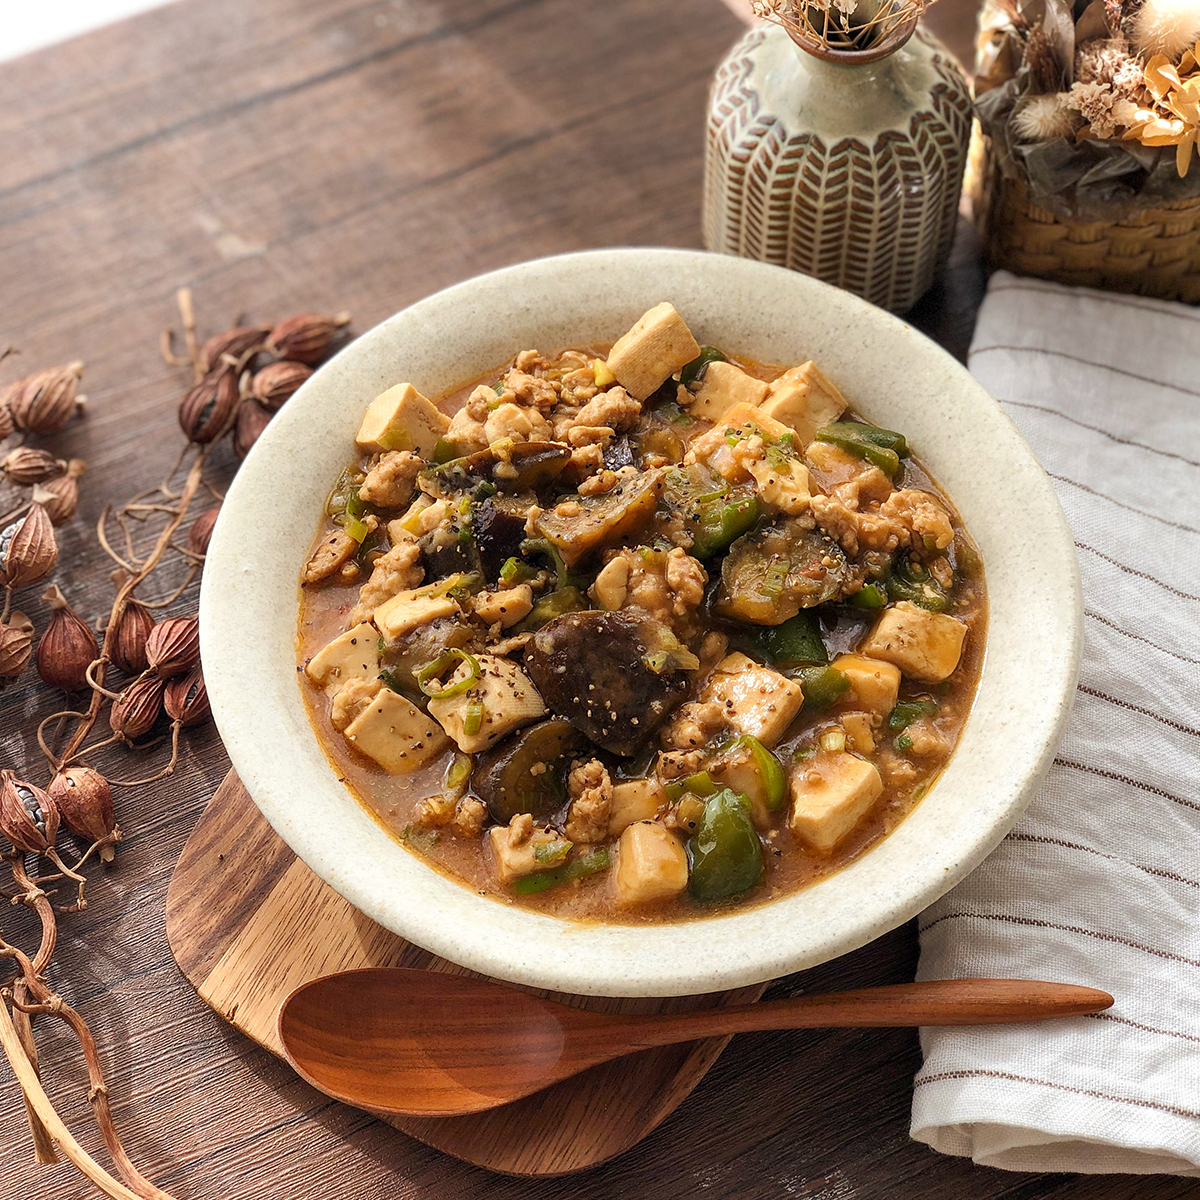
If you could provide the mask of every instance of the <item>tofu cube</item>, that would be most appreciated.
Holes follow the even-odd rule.
[[[789,459],[778,466],[765,459],[748,464],[748,469],[755,482],[758,491],[764,503],[789,515],[798,515],[809,509],[811,498],[811,477],[807,467],[799,459]]]
[[[615,885],[617,902],[629,905],[645,903],[669,898],[682,892],[688,884],[688,865],[685,851],[679,840],[663,826],[650,821],[641,821],[630,825],[623,831],[618,842]]]
[[[769,384],[750,375],[734,363],[717,361],[709,364],[688,410],[691,416],[715,422],[719,421],[724,413],[736,404],[743,403],[753,406],[759,406],[768,396]]]
[[[670,303],[663,302],[644,313],[629,331],[614,344],[607,360],[607,369],[632,397],[645,400],[670,377],[699,355],[701,349],[683,319]]]
[[[701,694],[701,699],[721,705],[727,720],[738,732],[753,736],[769,748],[779,741],[803,704],[803,692],[800,684],[738,652],[727,656],[718,663]]]
[[[547,711],[537,690],[521,668],[507,659],[495,655],[479,654],[480,678],[466,691],[455,696],[430,699],[429,712],[464,753],[471,754],[484,750],[509,732],[542,717]],[[466,733],[468,711],[476,701],[482,703],[482,716],[478,731]],[[459,682],[468,677],[470,672],[465,662],[458,667],[447,683]]]
[[[765,413],[791,427],[797,435],[797,449],[803,449],[812,440],[816,430],[836,420],[847,409],[847,402],[835,385],[810,361],[785,372],[770,384],[768,397],[761,405]]]
[[[919,681],[933,683],[947,679],[958,665],[967,631],[965,623],[945,614],[932,612],[907,601],[902,601],[884,610],[860,648],[861,654],[895,664],[904,675]]]
[[[613,787],[609,816],[609,836],[617,836],[635,822],[651,820],[657,815],[659,808],[666,800],[665,790],[658,778],[635,779],[616,783]]]
[[[391,774],[407,774],[416,770],[447,747],[449,741],[437,724],[409,701],[389,688],[383,688],[368,707],[345,728],[344,736],[354,747],[374,760]]]
[[[495,826],[488,832],[496,875],[499,881],[504,883],[548,869],[560,864],[565,858],[565,851],[561,859],[557,853],[546,855],[543,860],[537,857],[538,847],[552,847],[569,851],[571,845],[562,835],[551,829],[535,829],[528,837],[518,841],[509,826]]]
[[[351,679],[375,680],[378,676],[379,666],[378,646],[379,634],[370,622],[363,622],[343,633],[329,643],[308,661],[304,671],[312,682],[332,695]]]
[[[790,784],[792,803],[790,822],[792,831],[819,852],[828,854],[859,823],[884,790],[882,778],[874,764],[845,752],[820,754],[793,769]]]
[[[793,435],[793,430],[787,425],[774,418],[761,407],[740,401],[726,410],[719,427],[742,430],[751,427],[772,442]]]
[[[356,443],[361,449],[377,451],[400,450],[414,451],[423,458],[430,459],[438,440],[449,428],[450,420],[409,383],[405,382],[388,389],[371,402],[365,413],[356,436]]]
[[[892,663],[860,654],[847,653],[837,657],[830,665],[843,672],[850,679],[851,691],[843,698],[846,703],[868,711],[887,715],[896,705],[901,677],[901,670]]]
[[[389,642],[394,642],[406,633],[438,618],[452,616],[461,611],[457,599],[448,595],[433,595],[422,589],[402,591],[376,608],[372,618],[380,634]]]

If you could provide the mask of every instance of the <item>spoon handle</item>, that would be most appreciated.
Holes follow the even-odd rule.
[[[629,1039],[650,1047],[697,1037],[766,1030],[833,1027],[892,1027],[974,1025],[1029,1022],[1093,1013],[1112,1006],[1114,997],[1105,992],[1072,984],[1006,979],[949,979],[876,987],[655,1017],[629,1019]]]

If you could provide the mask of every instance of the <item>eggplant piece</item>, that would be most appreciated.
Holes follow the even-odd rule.
[[[456,518],[452,523],[440,525],[418,540],[426,580],[434,581],[459,573],[481,573],[479,557],[470,534],[470,528],[462,518]]]
[[[563,615],[537,631],[526,648],[523,663],[549,710],[568,721],[597,746],[623,757],[635,756],[688,690],[689,674],[661,652],[663,646],[676,641],[658,622],[623,612],[603,612],[591,610]]]
[[[527,442],[512,445],[503,459],[490,448],[420,472],[419,483],[422,491],[437,498],[444,499],[474,490],[482,483],[489,483],[501,492],[513,493],[534,491],[556,479],[564,468],[571,455],[570,449],[557,443]]]
[[[500,495],[488,498],[473,508],[471,515],[471,533],[483,575],[492,584],[498,580],[501,568],[508,559],[521,557],[521,545],[527,536],[525,530],[526,512],[534,501],[532,497],[521,499]]]
[[[587,752],[587,742],[583,735],[563,718],[552,717],[519,731],[476,757],[471,779],[471,790],[486,804],[493,819],[505,825],[518,813],[530,813],[537,821],[546,821],[567,802],[566,779],[571,761]]]
[[[722,580],[715,604],[716,612],[723,617],[764,625],[780,625],[802,610],[836,599],[851,580],[852,570],[840,546],[820,530],[808,526],[802,519],[786,518],[736,539],[722,565]]]
[[[664,485],[664,472],[660,467],[626,480],[605,494],[561,503],[543,513],[537,520],[537,531],[557,548],[568,566],[573,565],[594,550],[617,543],[620,539],[635,532],[653,516]],[[559,512],[566,506],[567,513]]]

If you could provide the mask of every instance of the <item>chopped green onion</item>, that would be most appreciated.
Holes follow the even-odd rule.
[[[565,859],[573,847],[573,843],[565,838],[556,841],[540,843],[534,847],[534,856],[536,861],[543,864],[552,866],[557,865]]]
[[[934,700],[905,700],[897,703],[888,718],[888,727],[897,730],[904,730],[913,722],[936,712],[939,706]]]
[[[431,699],[449,698],[467,692],[480,677],[481,669],[477,659],[462,649],[452,647],[445,650],[419,671],[416,678],[422,693]],[[462,679],[444,688],[439,687],[441,677],[451,665],[460,663],[465,664],[469,673]]]
[[[519,895],[530,895],[552,888],[566,882],[601,872],[609,867],[611,860],[611,853],[607,846],[598,847],[579,857],[555,869],[541,872],[517,880],[513,885],[513,890]]]
[[[461,753],[456,753],[447,767],[443,781],[443,785],[447,793],[457,796],[465,789],[470,778],[472,770],[472,759],[468,755]]]
[[[906,732],[894,739],[894,745],[897,750],[903,752],[911,749],[913,742],[911,737]]]
[[[484,707],[482,699],[478,697],[473,697],[468,700],[463,721],[463,730],[465,735],[472,736],[478,734],[481,728],[484,714]]]
[[[343,528],[348,537],[357,542],[362,543],[371,531],[368,525],[363,521],[355,517],[348,517]]]
[[[845,750],[846,739],[844,730],[839,727],[825,731],[818,740],[822,750],[828,752],[841,752]]]
[[[432,461],[438,465],[442,465],[461,456],[461,452],[453,442],[443,437],[439,437],[435,445],[432,456]]]
[[[502,396],[507,389],[503,380],[498,380],[493,383],[492,388],[495,393],[499,396]]]
[[[531,566],[515,557],[509,557],[502,566],[499,573],[499,578],[506,583],[517,583],[526,582],[536,577],[537,571]]]
[[[851,606],[871,610],[876,610],[884,608],[888,601],[887,591],[878,584],[872,583],[866,585],[857,593],[850,598],[849,602]]]

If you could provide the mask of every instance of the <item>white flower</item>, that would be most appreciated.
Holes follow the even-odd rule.
[[[1070,136],[1074,131],[1076,121],[1067,103],[1067,96],[1061,92],[1035,96],[1027,100],[1015,111],[1011,121],[1012,130],[1021,142],[1044,142]]]

